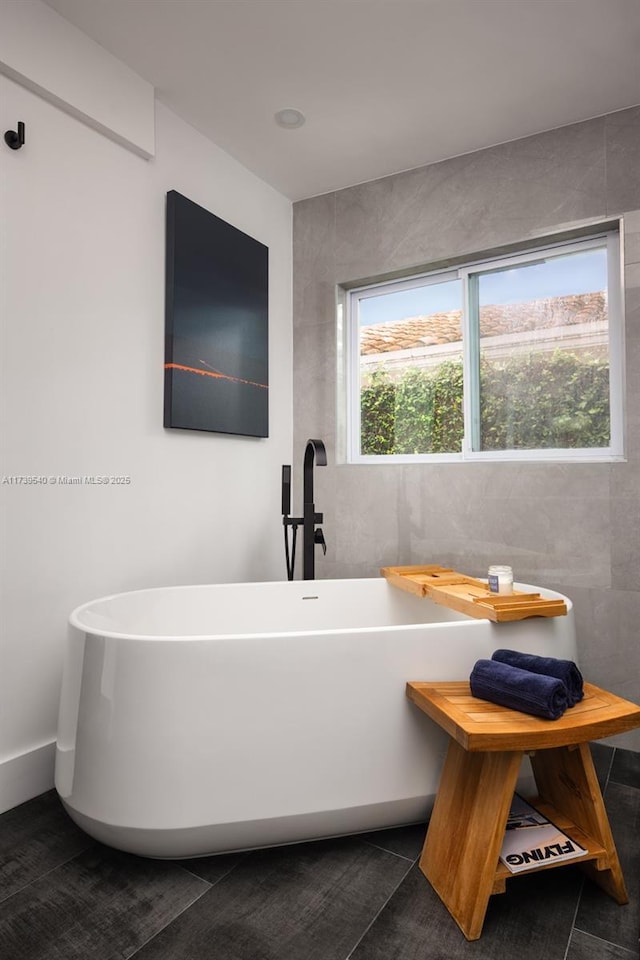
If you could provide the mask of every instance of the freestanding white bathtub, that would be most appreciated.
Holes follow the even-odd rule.
[[[74,610],[61,699],[56,761],[56,788],[71,817],[92,836],[114,847],[152,857],[189,857],[377,829],[426,819],[436,791],[446,744],[443,732],[405,698],[405,681],[467,679],[475,661],[500,646],[575,660],[576,648],[571,602],[567,616],[499,624],[473,619],[399,590],[382,578],[177,587],[136,591],[94,601]]]

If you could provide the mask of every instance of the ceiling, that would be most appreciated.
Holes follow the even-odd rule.
[[[596,116],[640,103],[640,0],[47,0],[48,4],[155,86],[157,98],[274,188],[295,201]],[[298,129],[283,129],[274,123],[274,112],[295,107],[307,117]]]

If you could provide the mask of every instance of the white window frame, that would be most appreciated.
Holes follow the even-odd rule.
[[[457,267],[422,273],[401,280],[376,282],[346,290],[346,372],[347,418],[346,428],[347,462],[357,464],[418,463],[497,461],[520,461],[607,462],[624,460],[624,327],[619,228],[602,230],[579,239],[542,241],[523,252],[469,261]],[[474,404],[474,394],[478,398],[476,329],[472,326],[469,298],[471,276],[485,271],[526,264],[560,252],[564,255],[604,246],[607,250],[607,265],[609,362],[610,445],[602,448],[557,448],[492,451],[473,450],[473,424],[477,433],[480,410],[478,403]],[[461,453],[425,454],[361,454],[361,394],[359,340],[359,306],[361,301],[373,296],[444,282],[460,278],[463,287],[462,322],[463,375],[464,388],[463,405],[465,430]]]

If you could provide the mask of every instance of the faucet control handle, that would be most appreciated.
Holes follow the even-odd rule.
[[[327,550],[327,546],[324,537],[322,529],[316,529],[314,535],[314,543],[322,546],[323,551],[323,555],[326,555]]]

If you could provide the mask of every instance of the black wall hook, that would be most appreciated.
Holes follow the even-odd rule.
[[[20,149],[25,142],[25,127],[24,122],[19,121],[17,125],[17,131],[7,130],[4,135],[4,139],[6,143],[11,149],[16,150]]]

